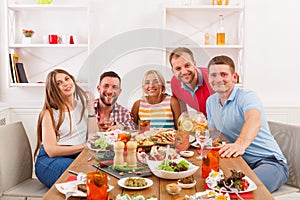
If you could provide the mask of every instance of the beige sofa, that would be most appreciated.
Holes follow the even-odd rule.
[[[269,126],[272,134],[279,145],[288,162],[290,174],[288,179],[285,185],[284,185],[276,191],[272,193],[274,199],[279,200],[300,200],[300,126],[298,126],[269,121]]]
[[[32,154],[30,144],[26,133],[22,123],[21,122],[17,122],[0,127],[0,200],[30,200],[42,199],[43,196],[49,189],[45,186],[38,180],[32,177],[33,163]]]

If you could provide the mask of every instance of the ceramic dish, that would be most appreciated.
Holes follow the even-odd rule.
[[[223,145],[227,143],[226,142],[222,142],[222,145],[216,147],[214,147],[210,145],[205,145],[205,147],[203,148],[208,149],[217,149],[221,147]],[[191,146],[196,148],[200,148],[200,146],[198,142],[196,141],[192,143],[191,142]]]
[[[212,170],[209,175],[205,180],[206,183],[209,188],[216,191],[223,192],[232,193],[236,193],[234,192],[229,190],[224,187],[220,188],[222,189],[217,188],[217,182],[222,179],[223,179],[224,175],[223,171],[221,170],[218,172],[216,172]],[[247,189],[247,190],[237,192],[240,193],[244,193],[256,190],[257,188],[256,184],[255,184],[249,177],[245,176],[242,178],[248,180],[249,186]]]
[[[191,143],[195,141],[195,137],[193,135],[189,135],[189,143]]]
[[[178,179],[178,185],[182,188],[191,188],[195,186],[197,182],[195,179],[193,183],[181,183]]]
[[[245,179],[249,182],[249,186],[247,190],[237,192],[240,193],[244,193],[253,191],[257,189],[257,186],[256,185],[249,177],[245,176],[244,179]],[[220,192],[235,193],[235,192],[228,190],[227,190],[224,188],[222,188],[221,192],[220,190],[214,187],[210,187],[212,186],[209,184],[206,185],[209,187],[209,188],[219,192],[220,191]]]
[[[159,161],[149,160],[148,158],[147,162],[150,169],[152,173],[158,177],[166,179],[178,179],[187,177],[193,175],[199,168],[199,166],[194,165],[191,163],[190,163],[187,161],[189,163],[189,167],[187,171],[175,172],[171,172],[163,170],[158,169],[158,166],[164,161]],[[176,160],[172,160],[170,161],[180,162],[181,160],[185,160],[184,158],[180,158]]]
[[[194,152],[192,151],[180,151],[179,154],[184,157],[192,157],[194,154]]]
[[[55,184],[56,189],[60,192],[60,193],[65,194],[70,191],[74,192],[73,193],[72,196],[77,197],[86,197],[87,195],[86,193],[81,191],[77,189],[77,185],[82,183],[81,181],[75,180],[77,181],[72,181],[66,182]],[[114,187],[115,186],[108,185],[109,187],[107,191],[108,192],[110,192]]]
[[[125,185],[125,181],[129,178],[134,178],[141,179],[141,178],[142,177],[125,177],[127,178],[123,178],[118,181],[118,185],[126,189],[137,190],[144,189],[152,186],[153,185],[153,181],[147,178],[142,178],[142,179],[144,179],[145,180],[147,184],[146,186],[138,187],[133,187],[127,186]]]
[[[171,195],[178,195],[182,189],[177,183],[169,183],[171,184],[167,184],[166,187],[167,192]]]

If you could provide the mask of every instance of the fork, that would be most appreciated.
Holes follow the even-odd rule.
[[[224,181],[224,184],[225,188],[230,190],[230,191],[235,193],[240,200],[244,200],[239,194],[238,189],[234,187],[232,187],[233,183],[232,179],[231,182],[231,183],[228,187]]]
[[[238,190],[237,188],[229,187],[228,188],[229,190],[235,193],[240,200],[243,200],[243,198],[239,195]]]
[[[73,191],[67,191],[65,194],[65,200],[66,200],[73,195]]]

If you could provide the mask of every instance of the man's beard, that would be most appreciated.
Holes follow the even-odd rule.
[[[180,77],[180,81],[184,83],[185,84],[191,84],[193,81],[195,77],[195,73],[190,73],[189,76],[190,74],[191,78],[190,80],[183,79],[185,78]]]
[[[113,103],[106,103],[105,101],[105,97],[102,97],[100,98],[103,104],[107,106],[111,106],[114,105],[117,100],[117,98],[114,98],[112,102]]]

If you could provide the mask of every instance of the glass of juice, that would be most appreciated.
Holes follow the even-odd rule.
[[[107,200],[108,198],[108,191],[107,193],[108,187],[108,178],[106,173],[102,171],[98,171],[100,172],[92,172],[88,173],[86,178],[87,192],[87,200]]]
[[[139,120],[138,123],[138,133],[140,134],[146,132],[144,131],[149,131],[150,129],[150,120]]]
[[[209,150],[207,154],[202,158],[202,177],[206,179],[211,171],[212,170],[217,171],[215,172],[219,171],[219,148],[214,148],[210,150]]]
[[[176,131],[175,138],[175,148],[177,152],[188,150],[190,144],[189,141],[189,133],[184,131]]]

